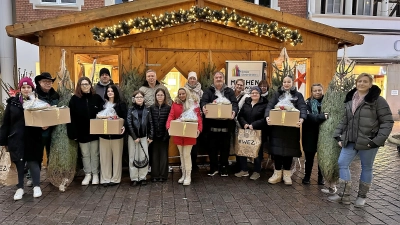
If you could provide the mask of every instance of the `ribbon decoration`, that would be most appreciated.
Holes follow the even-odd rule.
[[[218,118],[221,118],[221,104],[216,105],[218,106]]]
[[[282,110],[281,119],[281,123],[284,124],[285,122],[286,111],[284,110]]]
[[[184,122],[182,135],[185,135],[186,127],[187,123],[185,122]]]
[[[107,119],[103,119],[103,134],[107,134],[108,123],[106,122],[108,122]]]

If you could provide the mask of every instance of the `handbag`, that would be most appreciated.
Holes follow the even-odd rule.
[[[18,183],[18,175],[15,164],[11,162],[11,160],[10,153],[6,151],[6,150],[5,146],[1,149],[0,162],[0,184],[2,184],[6,186],[9,186],[14,185]]]
[[[144,159],[139,159],[139,154],[134,154],[133,165],[135,167],[139,169],[148,166],[149,162],[148,157],[141,143],[142,142],[139,142],[141,149],[144,155]],[[137,155],[137,159],[136,157]]]
[[[237,142],[236,155],[241,156],[253,158],[257,158],[260,148],[262,141],[262,139],[261,130],[241,129],[239,129],[237,137]]]

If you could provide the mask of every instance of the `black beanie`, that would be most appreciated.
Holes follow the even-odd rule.
[[[99,73],[99,78],[103,73],[104,75],[104,73],[109,75],[111,77],[110,71],[106,68],[102,68]]]

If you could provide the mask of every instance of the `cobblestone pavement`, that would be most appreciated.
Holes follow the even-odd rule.
[[[366,207],[360,209],[353,206],[331,203],[326,200],[327,196],[320,192],[321,186],[316,185],[316,171],[313,172],[312,183],[306,186],[300,183],[304,172],[300,170],[293,175],[293,186],[287,186],[282,183],[274,185],[267,184],[267,179],[272,175],[272,171],[262,171],[261,178],[253,182],[247,178],[237,178],[232,174],[227,177],[216,176],[212,177],[207,176],[206,168],[200,168],[199,172],[193,172],[192,185],[185,187],[176,183],[180,176],[179,172],[170,173],[168,181],[164,183],[150,183],[146,186],[136,187],[129,187],[128,172],[124,171],[124,177],[120,185],[106,188],[100,185],[80,186],[82,177],[77,177],[64,194],[44,179],[41,184],[43,193],[42,197],[34,199],[32,188],[25,187],[25,195],[21,201],[13,201],[15,187],[0,187],[0,224],[152,224],[289,224],[400,224],[400,195],[399,191],[400,157],[395,145],[388,144],[379,150],[375,163],[374,182],[369,195]],[[360,162],[356,159],[351,168],[354,181],[360,175]],[[352,198],[355,199],[358,182],[353,182]],[[45,178],[45,169],[41,175]]]

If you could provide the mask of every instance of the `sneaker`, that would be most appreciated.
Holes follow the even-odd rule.
[[[17,190],[14,196],[14,200],[18,200],[22,199],[22,198],[24,194],[24,190],[21,188],[17,189]]]
[[[28,179],[26,185],[28,187],[32,187],[33,185],[33,183],[31,179]]]
[[[252,180],[258,180],[256,179],[260,178],[260,173],[256,172],[253,172],[253,173],[250,178]]]
[[[92,184],[95,185],[99,184],[99,175],[97,174],[93,174],[92,179]]]
[[[208,176],[212,176],[211,177],[219,173],[219,171],[210,170],[208,174]]]
[[[326,194],[330,194],[332,195],[336,193],[337,191],[337,190],[336,186],[332,187],[326,187],[321,189],[321,193],[322,192]]]
[[[228,177],[228,172],[226,166],[223,166],[221,170],[221,175],[220,173],[221,177]]]
[[[33,188],[33,197],[36,198],[42,196],[42,192],[39,186],[37,186]]]
[[[237,173],[235,173],[236,178],[237,177],[245,177],[249,176],[249,175],[248,171],[241,171]]]

